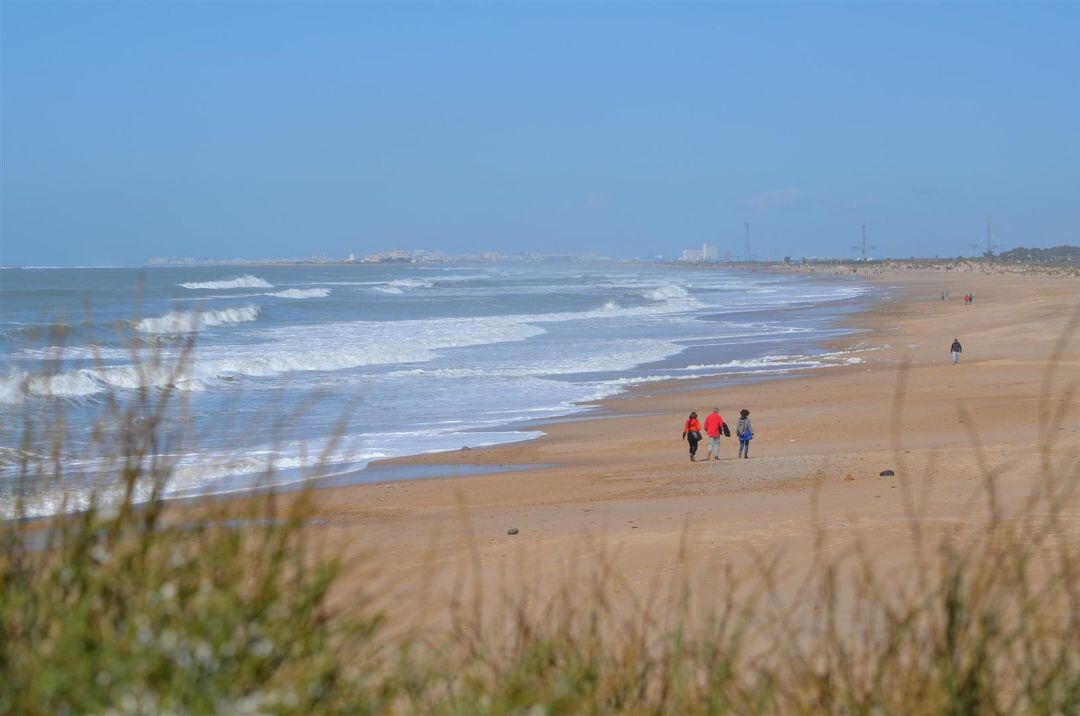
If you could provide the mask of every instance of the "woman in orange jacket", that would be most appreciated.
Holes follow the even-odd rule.
[[[689,442],[690,461],[695,461],[695,457],[699,441],[701,440],[701,427],[696,412],[691,412],[684,426],[682,437]]]

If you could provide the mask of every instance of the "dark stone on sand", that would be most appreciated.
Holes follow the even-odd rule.
[[[518,528],[512,528],[514,527],[507,529],[507,534],[510,535],[515,535],[519,533],[519,532]]]
[[[464,446],[459,450],[464,451],[469,451],[472,449],[468,446]]]
[[[887,469],[880,472],[878,476],[885,477],[894,476],[895,472],[891,469]]]

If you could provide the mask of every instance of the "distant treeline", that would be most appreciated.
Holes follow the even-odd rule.
[[[1000,253],[996,258],[1001,261],[1047,264],[1080,264],[1080,247],[1065,245],[1045,249],[1017,247],[1009,251]]]

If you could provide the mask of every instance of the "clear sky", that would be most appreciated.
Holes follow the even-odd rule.
[[[257,257],[360,254],[380,249],[597,251],[622,256],[666,254],[707,241],[740,255],[747,220],[758,256],[850,255],[865,222],[877,256],[958,255],[984,237],[987,218],[1002,247],[1080,242],[1080,4],[653,4],[619,3],[408,4],[285,2],[4,2],[2,6],[2,212],[0,261],[9,265],[138,264],[153,256]]]

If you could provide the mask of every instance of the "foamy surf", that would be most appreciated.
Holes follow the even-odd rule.
[[[324,298],[330,295],[331,290],[326,288],[315,288],[311,289],[288,289],[276,292],[264,294],[256,294],[282,298],[293,299]]]
[[[150,269],[143,297],[143,319],[132,322],[134,275],[110,274],[107,286],[96,274],[79,278],[101,319],[93,332],[74,324],[64,341],[21,333],[0,334],[5,377],[0,379],[0,418],[39,411],[33,400],[63,399],[76,438],[86,444],[104,394],[125,402],[138,387],[183,390],[195,438],[171,488],[186,493],[243,489],[269,464],[278,486],[311,471],[300,445],[325,444],[343,412],[349,415],[348,433],[359,441],[348,450],[329,450],[334,470],[349,472],[374,458],[524,439],[523,421],[587,411],[588,402],[644,383],[717,375],[758,377],[857,361],[858,355],[824,356],[815,347],[839,334],[829,326],[836,309],[787,311],[788,306],[831,303],[859,295],[853,286],[766,276],[647,267],[537,265],[524,263],[499,267],[333,266],[274,267],[265,277],[197,268]],[[80,316],[80,298],[45,288],[42,273],[24,272],[5,277],[5,321],[20,329],[50,316]],[[198,330],[190,363],[179,376],[165,369],[144,370],[133,363],[132,353],[170,365],[183,351],[174,336],[189,337]],[[289,449],[267,451],[265,425],[289,414]],[[387,416],[391,417],[400,432],[387,433]],[[312,395],[318,395],[316,410],[306,410]],[[0,487],[10,481],[0,464]],[[86,345],[92,335],[101,345]]]
[[[191,290],[212,289],[220,290],[242,288],[273,288],[273,285],[261,278],[249,274],[240,276],[230,279],[218,281],[192,282],[180,283],[180,287]]]
[[[689,296],[689,292],[684,288],[675,284],[670,284],[642,292],[642,296],[650,300],[657,301],[667,301],[682,298]]]
[[[160,317],[143,319],[134,324],[137,330],[145,333],[160,334],[176,334],[193,333],[211,327],[255,321],[259,317],[260,310],[258,306],[250,305],[243,307],[201,311],[172,311]]]

